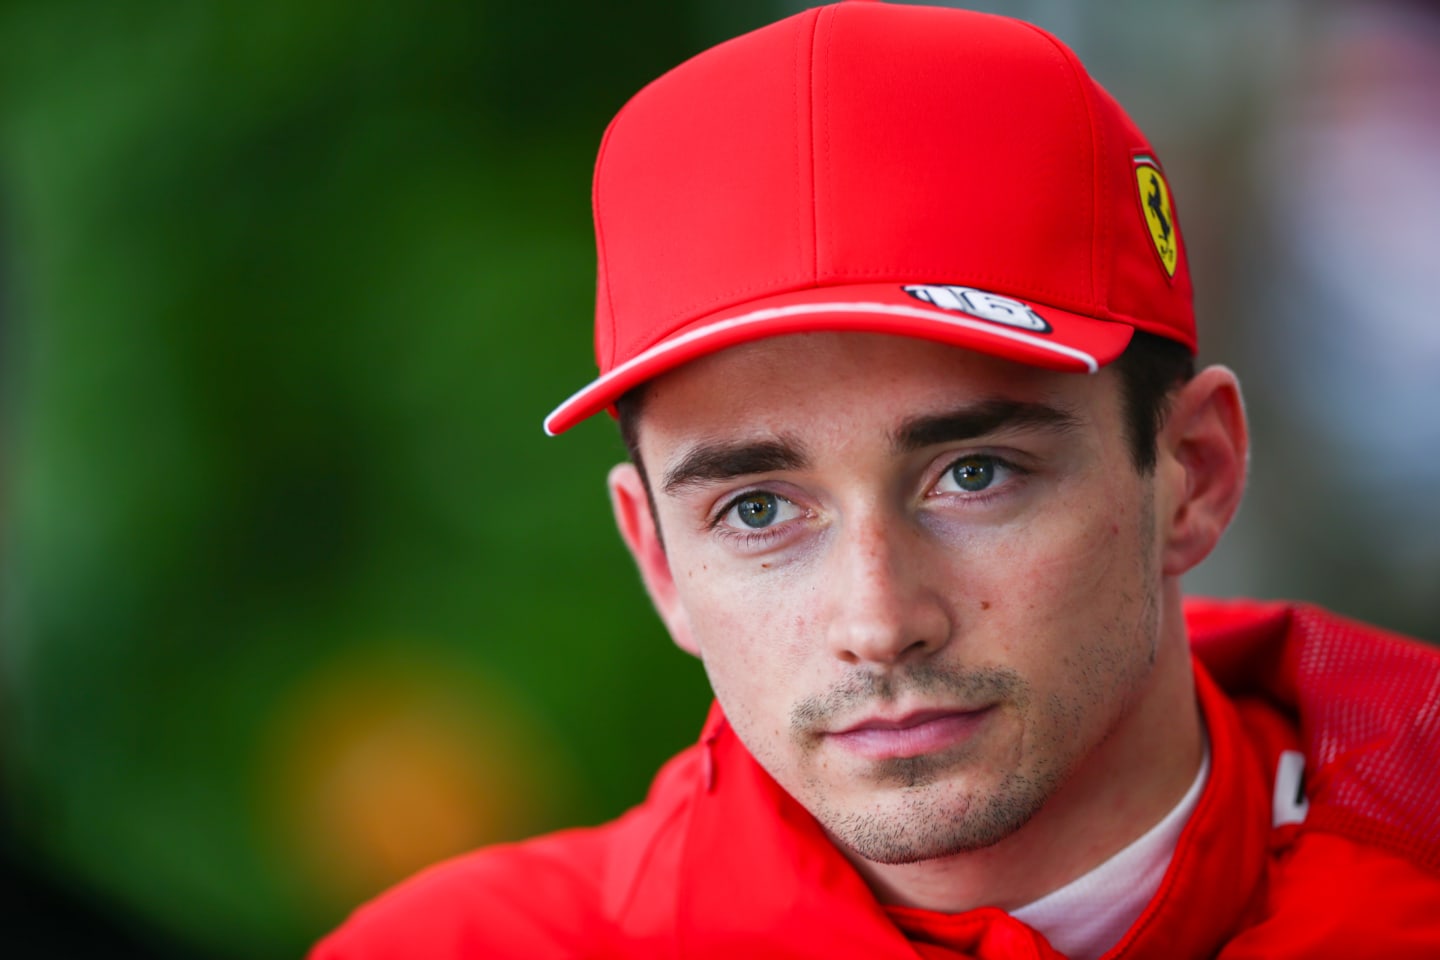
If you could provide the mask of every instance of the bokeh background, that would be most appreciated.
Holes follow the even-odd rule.
[[[658,762],[695,736],[708,700],[700,667],[668,644],[612,531],[601,481],[622,447],[604,418],[555,441],[541,436],[540,417],[592,373],[589,169],[604,123],[632,91],[688,54],[804,6],[780,0],[594,3],[79,0],[9,0],[0,6],[0,545],[0,952],[8,957],[293,957],[361,900],[425,864],[475,845],[612,816],[639,799]],[[1256,439],[1252,494],[1227,542],[1191,579],[1197,591],[1303,598],[1430,639],[1440,633],[1440,180],[1440,14],[1421,1],[991,2],[974,6],[1026,17],[1066,38],[1151,135],[1174,184],[1198,288],[1205,357],[1236,366],[1247,386]]]

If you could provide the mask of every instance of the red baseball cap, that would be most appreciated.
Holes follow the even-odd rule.
[[[848,0],[801,13],[706,50],[643,88],[614,118],[599,149],[593,195],[598,261],[595,345],[600,375],[548,415],[544,429],[553,436],[607,407],[628,390],[698,356],[763,337],[807,331],[864,331],[919,337],[1057,370],[1093,372],[1118,357],[1137,328],[1196,347],[1191,285],[1173,200],[1155,153],[1133,122],[1058,39],[1022,21],[955,9]]]

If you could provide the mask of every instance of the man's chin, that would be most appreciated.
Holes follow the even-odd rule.
[[[817,817],[833,841],[857,856],[879,865],[902,865],[957,856],[994,846],[1023,828],[1044,804],[1045,795],[1023,791],[989,795],[978,800],[947,798],[949,802],[908,797],[898,809],[834,815],[836,811],[821,811]]]
[[[848,836],[832,833],[832,838],[851,853],[873,863],[887,865],[904,865],[958,856],[991,846],[1010,834],[950,836],[943,838],[929,836],[917,837],[898,832],[864,832]]]

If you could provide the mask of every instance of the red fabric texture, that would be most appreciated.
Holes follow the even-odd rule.
[[[1197,663],[1197,693],[1211,739],[1212,772],[1156,896],[1105,960],[1167,958],[1440,957],[1440,884],[1435,839],[1440,814],[1434,801],[1440,652],[1316,610],[1268,604],[1196,602],[1187,611]],[[497,957],[895,957],[1052,960],[1059,956],[1040,934],[994,907],[950,915],[881,906],[810,816],[757,766],[715,708],[700,742],[665,765],[644,803],[613,823],[477,852],[431,869],[364,907],[313,951],[312,960]],[[1303,749],[1310,809],[1304,824],[1271,827],[1273,777],[1281,750]]]
[[[1315,608],[1255,603],[1191,603],[1189,617],[1195,650],[1226,689],[1244,697],[1260,696],[1297,718],[1307,762],[1307,789],[1312,803],[1307,828],[1337,833],[1394,851],[1440,874],[1440,723],[1440,665],[1436,651],[1383,631],[1346,620]]]

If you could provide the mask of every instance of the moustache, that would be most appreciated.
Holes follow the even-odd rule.
[[[969,711],[1002,701],[1021,701],[1026,699],[1027,684],[1015,669],[1000,667],[958,669],[932,664],[921,664],[911,668],[881,673],[863,672],[850,675],[827,691],[798,701],[790,710],[789,723],[792,736],[808,738],[845,725],[845,719],[860,714],[873,705],[892,704],[909,695],[931,707]]]

